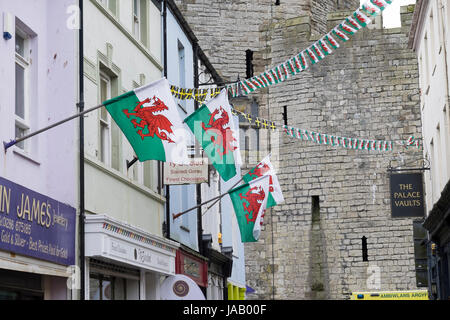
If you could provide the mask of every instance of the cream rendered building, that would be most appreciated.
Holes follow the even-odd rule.
[[[128,169],[127,163],[136,156],[127,140],[105,109],[105,107],[85,115],[85,210],[86,214],[85,231],[85,299],[159,299],[159,289],[162,279],[166,276],[175,274],[175,252],[179,245],[162,237],[165,199],[161,194],[159,167],[156,161],[137,162]],[[149,0],[84,0],[84,86],[85,108],[97,105],[101,102],[161,78],[163,69],[162,53],[161,2]]]
[[[450,112],[449,98],[450,90],[449,76],[450,72],[450,28],[450,2],[445,0],[419,0],[416,5],[410,37],[409,45],[417,54],[420,74],[421,106],[424,157],[429,161],[431,170],[427,171],[424,176],[425,184],[427,218],[424,225],[429,232],[429,238],[433,243],[429,255],[430,290],[434,298],[447,299],[450,295],[450,283],[448,279],[450,255],[450,233],[444,222],[450,215]]]

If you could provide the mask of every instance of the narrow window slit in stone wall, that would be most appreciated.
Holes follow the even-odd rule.
[[[364,235],[361,240],[362,240],[362,255],[363,261],[368,261],[368,252],[367,243],[367,239]]]

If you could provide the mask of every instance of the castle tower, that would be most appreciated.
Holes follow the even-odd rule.
[[[405,163],[420,156],[420,151],[396,147],[396,153],[353,150],[316,144],[291,138],[280,130],[275,134],[269,130],[259,130],[260,147],[256,156],[248,158],[250,167],[271,151],[286,202],[266,212],[264,227],[259,242],[245,245],[247,284],[257,292],[248,299],[347,299],[353,291],[396,290],[417,290],[413,228],[414,218],[391,218],[388,165],[396,161]],[[383,30],[379,21],[369,28],[361,30],[332,54],[306,71],[280,84],[256,91],[248,96],[246,111],[257,110],[259,116],[283,124],[286,117],[289,126],[340,136],[378,140],[398,140],[421,136],[421,128],[417,61],[413,52],[407,48],[407,36],[413,7],[403,7],[402,28]],[[339,23],[359,6],[359,1],[281,0],[278,7],[274,1],[233,1],[176,0],[197,36],[202,47],[217,70],[230,81],[246,77],[246,50],[252,50],[255,75],[284,61],[304,49]]]

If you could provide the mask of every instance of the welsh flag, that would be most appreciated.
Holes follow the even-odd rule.
[[[242,164],[240,153],[238,137],[239,135],[239,128],[235,126],[226,90],[222,90],[221,93],[198,109],[184,120],[207,155],[210,161],[225,182],[234,177],[238,172],[236,168]]]
[[[268,155],[254,168],[245,175],[243,177],[244,182],[248,183],[249,182],[263,176],[269,176],[269,194],[267,204],[267,208],[270,208],[284,202],[284,199],[280,185],[273,166],[270,160],[270,155]]]
[[[371,23],[371,22],[370,18],[365,15],[360,9],[357,9],[354,13],[353,15],[355,19],[362,27],[366,27],[367,25]]]
[[[183,164],[189,163],[187,155],[187,151],[186,134],[175,102],[170,90],[170,86],[167,79],[163,78],[148,85],[139,88],[102,103],[105,107],[124,134],[130,143],[140,161],[153,160]]]
[[[269,191],[269,176],[267,175],[251,181],[230,191],[229,193],[234,209],[240,230],[242,243],[258,241],[261,231],[261,227],[267,202]]]
[[[357,23],[357,21],[350,16],[346,18],[346,22],[350,25],[351,25],[351,27],[357,30],[361,29],[362,27],[361,25]]]
[[[344,42],[349,40],[349,37],[339,30],[338,27],[336,27],[332,30],[332,34],[333,32],[340,40],[344,41]]]
[[[371,3],[376,6],[382,11],[387,7],[388,3],[387,4],[386,0],[370,0]]]

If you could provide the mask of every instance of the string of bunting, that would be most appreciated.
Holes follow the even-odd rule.
[[[236,97],[241,93],[246,95],[258,89],[263,88],[280,83],[286,80],[290,77],[298,74],[308,69],[309,63],[314,64],[318,63],[329,55],[333,53],[333,50],[337,49],[341,46],[336,39],[342,42],[346,42],[359,30],[365,27],[379,14],[389,5],[394,1],[392,0],[366,0],[368,1],[355,11],[327,34],[307,48],[279,65],[256,76],[225,86],[232,97]]]
[[[182,88],[172,85],[171,86],[171,92],[173,96],[177,99],[182,100],[191,100],[193,99],[201,103],[202,103],[217,96],[221,91],[222,88],[209,88],[205,89],[189,88]]]
[[[301,129],[284,125],[280,126],[273,121],[268,120],[257,117],[253,117],[251,114],[245,113],[235,109],[231,109],[234,115],[240,115],[250,123],[248,124],[255,124],[258,128],[274,130],[282,128],[285,133],[290,137],[299,139],[304,141],[308,141],[323,145],[327,145],[340,147],[357,150],[378,151],[388,152],[389,151],[393,151],[395,145],[403,146],[407,149],[410,147],[414,147],[419,150],[420,148],[420,139],[416,139],[414,136],[410,136],[407,140],[394,141],[378,140],[355,138],[351,138],[327,134],[304,129]]]

